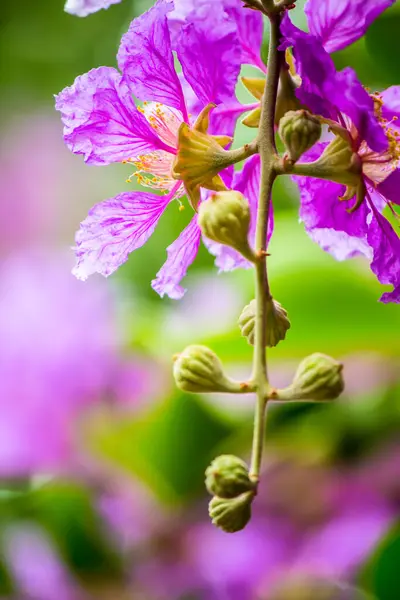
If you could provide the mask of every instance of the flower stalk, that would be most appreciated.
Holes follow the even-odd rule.
[[[271,12],[269,16],[270,24],[270,38],[267,77],[261,107],[261,116],[258,139],[258,145],[261,163],[261,181],[257,216],[256,237],[256,253],[260,258],[255,267],[256,276],[255,287],[256,310],[255,325],[255,336],[253,366],[253,378],[257,391],[257,400],[255,413],[250,477],[254,482],[258,482],[260,473],[264,436],[266,407],[270,391],[267,367],[266,342],[267,318],[267,303],[271,296],[268,280],[266,248],[273,183],[277,175],[275,168],[277,157],[274,126],[279,77],[282,57],[278,48],[279,44],[281,15]]]

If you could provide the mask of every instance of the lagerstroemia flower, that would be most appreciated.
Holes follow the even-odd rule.
[[[167,0],[158,0],[154,7],[132,22],[128,32],[123,36],[118,54],[118,62],[122,75],[115,68],[101,67],[77,78],[72,86],[62,91],[57,97],[56,106],[62,113],[65,141],[74,153],[84,155],[86,163],[97,165],[124,162],[136,167],[135,176],[139,184],[165,193],[126,192],[95,206],[82,224],[76,238],[77,265],[74,272],[78,278],[85,279],[94,271],[108,276],[126,260],[130,252],[144,244],[153,232],[160,217],[170,202],[184,195],[186,186],[177,177],[186,172],[180,161],[179,137],[202,134],[206,140],[207,152],[224,152],[222,148],[228,141],[226,137],[207,135],[207,123],[210,104],[219,104],[232,96],[242,60],[235,24],[222,12],[210,12],[199,20],[196,11],[187,17],[176,40],[176,50],[186,82],[201,104],[201,114],[194,126],[190,119],[181,81],[174,68],[174,58],[168,25],[168,15],[175,5]],[[178,285],[196,255],[200,240],[200,233],[195,216],[179,237],[168,249],[168,258],[152,285],[159,294],[179,299],[185,291]],[[197,178],[194,194],[198,199],[200,184],[211,190],[226,189],[224,181],[214,171]],[[137,108],[131,95],[145,103]],[[180,169],[178,174],[172,172],[177,165]],[[194,189],[187,184],[190,194]]]
[[[394,285],[394,290],[381,296],[383,302],[400,302],[400,242],[397,234],[387,220],[381,213],[386,204],[399,203],[400,197],[397,186],[400,176],[398,168],[400,152],[396,127],[390,120],[398,118],[399,107],[385,108],[386,101],[391,101],[398,92],[397,87],[380,95],[368,93],[358,80],[355,72],[349,67],[338,73],[328,52],[338,50],[358,39],[377,16],[392,4],[393,0],[353,2],[348,1],[319,3],[311,0],[305,5],[311,35],[297,29],[286,14],[282,25],[283,41],[282,48],[293,47],[296,69],[302,83],[295,92],[299,100],[313,112],[327,118],[337,136],[330,146],[318,145],[309,152],[306,160],[314,161],[323,152],[317,162],[320,168],[330,170],[329,183],[314,179],[295,178],[300,188],[302,205],[300,215],[310,236],[325,249],[339,259],[344,259],[361,253],[371,259],[371,268],[381,283]]]
[[[69,13],[80,17],[84,17],[97,11],[101,9],[105,9],[112,5],[120,2],[122,0],[67,0],[65,5],[64,10]]]
[[[381,99],[377,97],[377,111],[382,127],[388,138],[388,150],[374,153],[360,136],[352,123],[347,122],[347,129],[339,127],[333,141],[328,144],[318,144],[306,155],[311,164],[299,165],[298,172],[305,175],[313,173],[321,178],[296,177],[301,196],[301,204],[300,215],[310,236],[326,250],[330,252],[338,259],[345,259],[361,253],[371,260],[371,268],[381,283],[392,285],[394,291],[383,294],[381,302],[400,302],[400,239],[390,223],[381,213],[387,204],[393,211],[392,204],[400,204],[400,171],[398,167],[400,156],[399,133],[392,127],[388,126],[382,115]],[[325,177],[330,181],[322,181]]]

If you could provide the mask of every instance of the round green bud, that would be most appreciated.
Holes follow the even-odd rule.
[[[210,494],[224,498],[234,498],[245,492],[253,490],[254,486],[249,477],[247,464],[236,456],[230,455],[221,455],[212,461],[205,474],[207,479],[205,481],[207,490]]]
[[[234,533],[245,528],[251,517],[251,504],[254,496],[254,492],[246,492],[234,498],[227,499],[214,496],[209,503],[209,513],[213,524],[228,533]]]
[[[274,299],[267,300],[266,309],[266,347],[275,347],[281,341],[285,339],[287,330],[290,328],[290,322],[287,315],[287,311],[283,308],[281,304]],[[247,338],[249,344],[254,345],[255,339],[255,327],[256,305],[256,301],[252,300],[243,310],[238,322],[241,330],[242,336]]]
[[[195,393],[220,392],[225,392],[236,393],[241,390],[240,384],[231,380],[224,374],[221,362],[217,356],[212,350],[205,346],[199,345],[190,345],[180,354],[174,358],[173,374],[177,387],[185,391]]]
[[[250,224],[250,210],[248,202],[241,193],[233,190],[216,192],[208,199],[200,204],[198,214],[198,222],[202,232],[207,238],[217,242],[234,248],[250,260],[254,260],[254,256],[249,244],[248,239],[248,235]]]
[[[289,111],[280,119],[278,131],[281,138],[286,148],[288,159],[293,163],[297,162],[299,158],[317,142],[321,135],[321,124],[318,118],[312,115],[304,109],[295,111]]]
[[[281,391],[278,390],[278,395],[281,399],[300,400],[315,400],[319,401],[332,400],[336,399],[344,390],[344,382],[342,373],[343,367],[341,363],[326,355],[321,353],[314,353],[303,360],[299,365],[292,383],[289,387]]]

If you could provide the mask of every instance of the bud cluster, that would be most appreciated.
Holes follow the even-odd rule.
[[[255,492],[255,485],[250,479],[246,463],[237,457],[232,455],[221,455],[213,461],[206,471],[206,486],[209,493],[214,495],[209,504],[209,513],[213,524],[228,533],[233,533],[245,528],[251,517],[251,505]]]

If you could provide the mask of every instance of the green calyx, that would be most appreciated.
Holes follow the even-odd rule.
[[[227,499],[214,496],[209,503],[209,514],[213,524],[227,533],[234,533],[245,528],[251,517],[251,504],[254,497],[254,492],[246,492],[234,498]]]
[[[281,341],[285,339],[287,332],[291,325],[286,311],[279,302],[271,298],[267,301],[266,308],[266,325],[265,342],[267,347],[275,347]],[[252,300],[243,310],[239,318],[238,323],[243,337],[246,337],[249,344],[254,345],[255,339],[256,300]]]
[[[255,258],[248,241],[248,235],[250,224],[250,210],[248,202],[241,193],[233,190],[219,192],[214,194],[207,200],[200,204],[198,214],[198,222],[203,234],[207,237],[212,240],[234,248],[249,260],[254,262]]]
[[[319,119],[305,110],[298,110],[294,111],[289,111],[280,119],[278,132],[287,150],[287,160],[294,164],[298,161],[300,157],[318,141],[321,135],[321,124]]]
[[[299,365],[292,383],[289,387],[282,390],[277,391],[279,399],[286,400],[304,400],[327,401],[336,399],[344,390],[343,369],[343,364],[322,353],[314,353],[303,360]]]
[[[349,190],[354,190],[358,189],[362,180],[362,165],[361,158],[352,149],[347,133],[338,132],[331,142],[327,146],[322,154],[316,161],[308,163],[298,163],[290,167],[289,172],[293,174],[313,177],[321,179],[330,180],[347,186]],[[346,199],[349,194],[346,191]]]
[[[234,498],[246,492],[253,490],[254,486],[249,477],[248,467],[244,461],[233,455],[221,455],[212,461],[205,474],[207,479],[205,481],[208,492],[212,495],[218,496],[221,498]]]
[[[222,363],[214,352],[206,346],[198,345],[190,345],[180,354],[174,358],[173,374],[177,387],[185,391],[195,393],[225,392],[232,393],[240,393],[244,390],[244,386],[239,383],[232,380],[226,376],[223,371]]]

